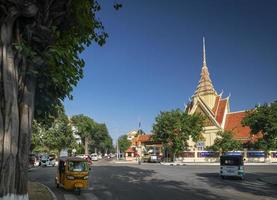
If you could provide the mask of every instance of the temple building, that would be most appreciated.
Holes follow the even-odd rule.
[[[209,73],[206,58],[205,38],[203,36],[203,60],[201,73],[199,82],[197,87],[190,101],[187,105],[185,109],[189,114],[200,113],[205,116],[205,124],[204,129],[202,134],[204,138],[203,141],[200,141],[195,144],[192,140],[189,140],[189,146],[191,150],[195,150],[195,148],[199,150],[204,150],[205,147],[213,145],[214,141],[217,136],[217,132],[227,130],[232,131],[235,139],[239,140],[243,143],[246,143],[255,140],[254,136],[250,134],[250,130],[249,127],[243,127],[241,124],[242,119],[245,117],[246,113],[245,111],[241,111],[233,112],[230,111],[230,95],[224,98],[222,93],[218,94],[213,85]]]

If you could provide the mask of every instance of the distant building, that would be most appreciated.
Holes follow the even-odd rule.
[[[126,161],[127,160],[133,160],[139,157],[141,158],[147,154],[152,150],[154,149],[155,153],[159,154],[159,156],[162,152],[162,144],[155,142],[152,139],[152,134],[145,134],[145,132],[141,129],[139,128],[138,130],[134,130],[130,131],[125,135],[127,135],[127,139],[131,141],[131,145],[125,152]]]
[[[127,139],[131,141],[134,139],[132,138],[135,138],[138,133],[138,131],[136,130],[131,130],[133,131],[129,131],[126,135],[127,135]]]
[[[189,146],[192,151],[195,147],[199,150],[204,150],[205,147],[213,145],[218,132],[226,130],[234,132],[234,138],[244,143],[255,140],[255,136],[251,135],[249,127],[243,127],[241,124],[242,119],[246,116],[246,112],[244,111],[231,112],[229,102],[230,104],[230,96],[223,98],[223,94],[218,94],[213,85],[210,77],[207,65],[206,58],[205,40],[203,37],[203,60],[201,73],[199,82],[195,92],[192,97],[191,100],[187,105],[185,109],[189,114],[200,113],[206,117],[205,125],[203,133],[204,141],[200,141],[195,144],[192,140],[189,140]]]

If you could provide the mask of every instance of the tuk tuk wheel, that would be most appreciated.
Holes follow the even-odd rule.
[[[56,188],[59,188],[59,184],[57,180],[55,180],[56,186]]]
[[[76,188],[75,191],[77,194],[78,195],[82,194],[81,193],[81,189],[80,188]]]

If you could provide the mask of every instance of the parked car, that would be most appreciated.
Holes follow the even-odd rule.
[[[147,162],[156,163],[161,162],[161,157],[155,154],[145,154],[142,158],[142,162]]]
[[[56,155],[54,154],[50,154],[49,157],[49,162],[50,166],[54,166],[53,167],[58,165],[58,160],[57,162]]]
[[[54,166],[52,167],[56,166],[56,156],[53,154],[49,155],[45,154],[46,155],[42,155],[41,158],[40,165],[43,167],[45,167]]]
[[[84,159],[88,161],[89,166],[92,166],[92,159],[90,155],[84,155],[83,158]]]
[[[91,154],[91,160],[94,161],[98,161],[98,155],[96,153],[92,153],[94,154]]]
[[[78,154],[80,155],[76,155],[75,157],[82,158],[84,158],[84,155],[82,154]]]
[[[38,167],[40,165],[40,161],[39,158],[36,158],[34,165],[34,167]]]
[[[37,159],[36,158],[35,154],[29,154],[29,168],[31,168],[35,166],[35,163]]]
[[[43,167],[48,165],[49,163],[49,156],[47,155],[42,155],[40,161],[40,166],[42,166]]]

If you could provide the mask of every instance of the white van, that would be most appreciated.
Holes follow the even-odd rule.
[[[240,179],[244,179],[245,172],[244,171],[244,164],[243,162],[244,160],[242,155],[224,155],[220,157],[220,174],[221,178],[230,177],[239,177]]]

